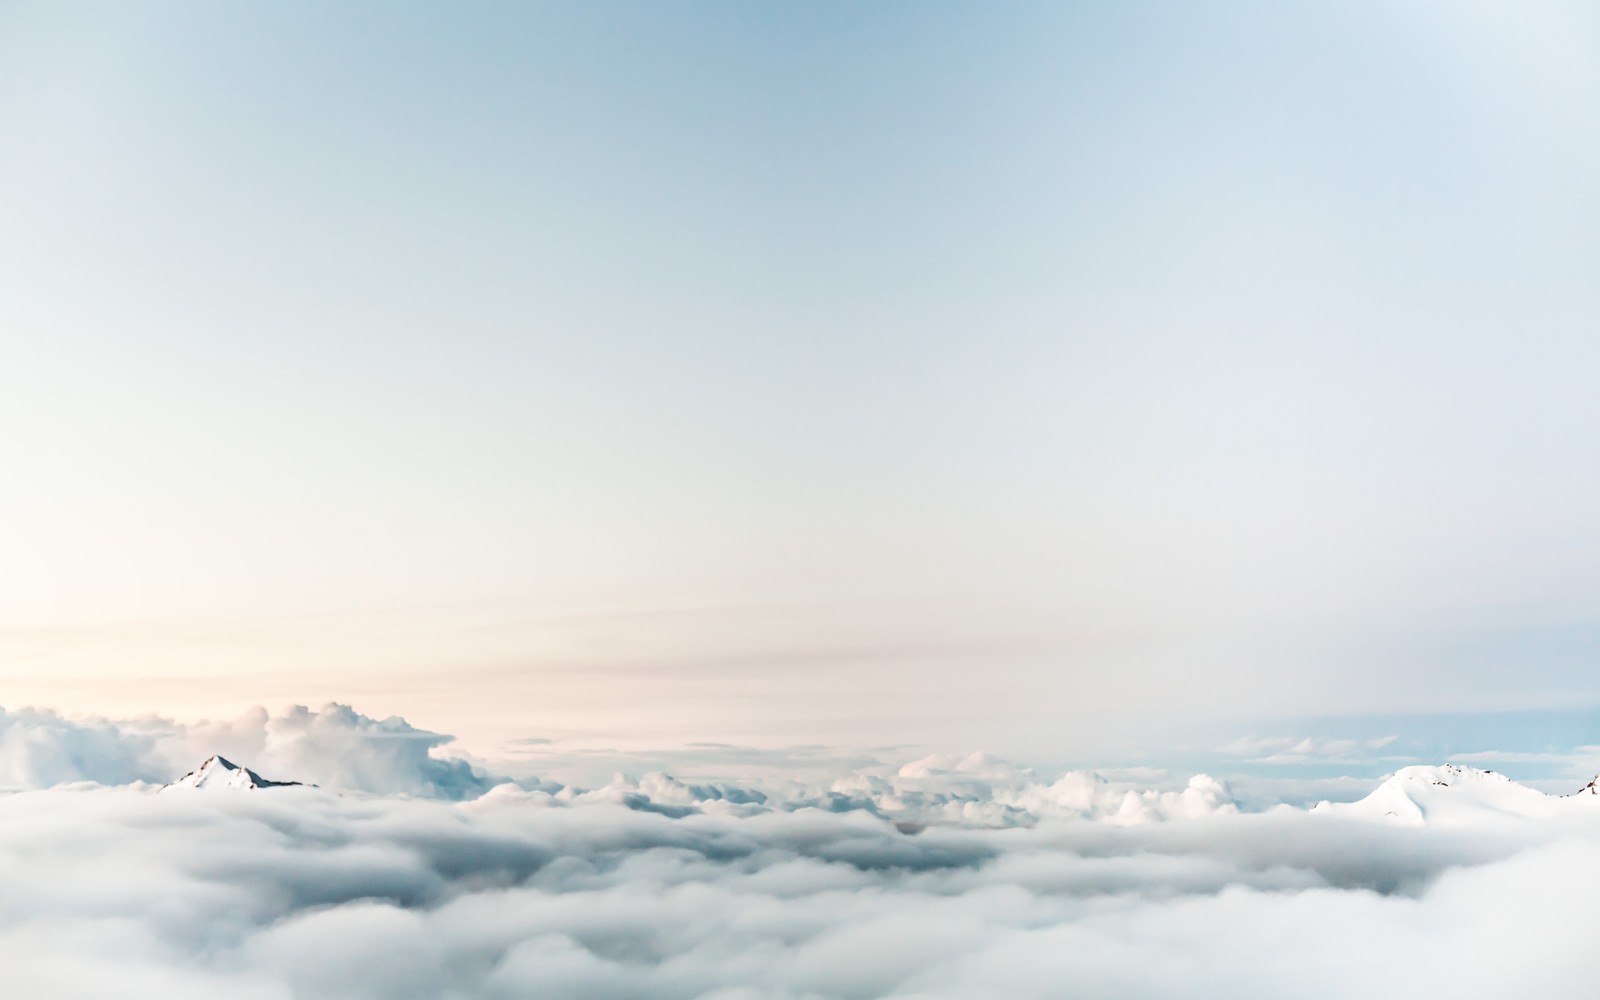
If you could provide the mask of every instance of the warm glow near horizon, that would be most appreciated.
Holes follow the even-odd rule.
[[[75,8],[23,3],[0,11],[0,187],[18,194],[0,206],[0,463],[0,703],[110,714],[230,715],[253,706],[347,700],[420,719],[484,748],[519,731],[658,741],[954,742],[1068,755],[1143,720],[1594,708],[1586,678],[1599,643],[1597,400],[1596,172],[1594,15],[1581,6],[1400,5],[1147,11],[1072,7],[682,10],[488,6],[471,14],[421,7]]]

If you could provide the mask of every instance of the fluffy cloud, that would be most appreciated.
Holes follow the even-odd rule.
[[[1600,914],[1600,817],[1582,812],[1496,831],[1410,829],[1289,810],[1125,826],[1058,818],[1011,830],[935,827],[911,835],[864,809],[665,814],[598,798],[567,797],[506,786],[469,803],[339,796],[317,788],[161,797],[144,788],[74,788],[0,796],[0,949],[9,993],[33,997],[455,998],[802,998],[1056,996],[1066,982],[1079,997],[1256,996],[1580,995],[1587,987],[1586,936]]]
[[[1080,997],[1266,997],[1579,995],[1586,987],[1585,936],[1600,912],[1600,798],[1555,799],[1470,768],[1406,768],[1352,807],[1240,813],[1225,784],[1203,775],[1166,788],[1135,788],[1086,771],[1047,776],[984,754],[926,757],[896,764],[857,756],[834,778],[779,765],[745,781],[683,780],[653,769],[585,789],[523,778],[514,783],[436,753],[448,738],[338,706],[190,726],[154,719],[115,723],[33,711],[0,714],[0,776],[18,791],[0,797],[0,955],[8,993],[27,997],[294,998],[802,998],[1057,996],[1065,982]],[[211,751],[231,755],[272,777],[313,781],[324,786],[158,796],[153,786]]]
[[[940,824],[1000,827],[1033,825],[1042,819],[1071,817],[1135,823],[1237,810],[1227,785],[1203,774],[1171,789],[1138,788],[1083,770],[1041,777],[1022,765],[980,753],[949,757],[936,755],[898,764],[860,755],[834,756],[808,752],[802,769],[787,768],[789,751],[765,756],[751,749],[732,755],[742,780],[682,780],[658,770],[625,770],[593,788],[571,787],[527,775],[514,779],[437,752],[451,737],[416,728],[402,718],[375,719],[336,703],[317,712],[298,706],[276,716],[258,708],[236,720],[187,725],[159,718],[125,721],[68,719],[51,712],[0,713],[0,788],[37,789],[83,781],[109,785],[170,781],[215,752],[273,779],[313,783],[331,790],[459,801],[473,799],[504,783],[554,796],[562,802],[607,803],[678,817],[704,812],[735,815],[815,809],[833,812],[861,811],[912,827]],[[695,755],[676,756],[678,763],[693,764]],[[630,759],[618,755],[611,762],[626,767]],[[716,758],[728,758],[730,748],[717,748]]]
[[[83,781],[109,785],[169,781],[213,753],[235,758],[271,777],[319,784],[337,790],[450,799],[473,798],[500,781],[465,762],[433,753],[452,738],[416,728],[400,718],[374,719],[335,703],[315,712],[299,705],[275,717],[260,707],[236,720],[188,725],[157,717],[137,720],[69,719],[54,712],[28,709],[10,713],[0,710],[0,788],[33,789]]]
[[[452,737],[419,729],[397,716],[379,720],[362,715],[346,705],[331,704],[316,713],[298,705],[275,717],[260,708],[231,723],[203,725],[184,729],[178,744],[188,749],[190,758],[199,746],[259,763],[259,771],[338,789],[450,799],[473,798],[499,782],[463,760],[437,757],[432,751],[450,742]]]
[[[138,781],[164,780],[165,767],[155,754],[156,735],[140,732],[128,723],[118,724],[103,720],[71,720],[53,711],[32,709],[9,712],[0,707],[0,788],[42,788],[84,780],[108,784],[123,784]]]

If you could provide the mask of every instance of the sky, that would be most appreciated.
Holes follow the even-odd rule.
[[[1462,750],[1564,753],[1600,722],[1600,461],[1600,282],[1600,11],[1585,3],[1023,4],[4,4],[0,20],[0,704],[113,715],[235,718],[252,706],[345,701],[455,735],[477,754],[529,737],[643,747],[686,743],[914,745],[1069,759],[1231,746],[1266,757],[1314,734],[1377,751],[1390,735]]]

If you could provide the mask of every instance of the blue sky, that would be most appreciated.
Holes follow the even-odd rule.
[[[340,698],[457,733],[474,749],[533,731],[610,740],[902,741],[1080,758],[1197,724],[1277,736],[1274,719],[1596,711],[1598,366],[1600,14],[1579,3],[680,5],[11,5],[0,13],[0,454],[10,486],[0,496],[0,700],[111,712],[231,713],[253,704]]]

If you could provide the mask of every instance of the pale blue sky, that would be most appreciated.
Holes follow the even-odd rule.
[[[532,730],[608,738],[943,742],[1021,752],[1085,753],[1144,719],[1600,707],[1600,402],[1600,10],[1587,3],[1393,3],[1069,5],[0,4],[0,703],[189,714],[336,697],[461,734],[476,748]]]

